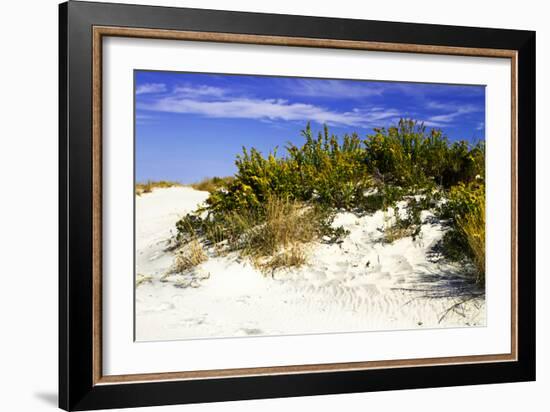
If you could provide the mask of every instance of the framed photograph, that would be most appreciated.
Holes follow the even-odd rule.
[[[60,5],[60,311],[60,408],[80,410],[524,381],[535,380],[535,32],[524,31],[69,1]]]

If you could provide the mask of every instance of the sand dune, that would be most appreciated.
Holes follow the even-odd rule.
[[[469,280],[462,275],[463,269],[459,265],[444,263],[433,250],[433,246],[443,235],[444,229],[429,212],[423,212],[421,235],[414,241],[410,236],[389,244],[382,242],[382,231],[386,221],[392,218],[393,210],[360,217],[346,212],[338,213],[334,226],[343,226],[351,232],[340,244],[315,243],[309,246],[309,263],[298,269],[280,270],[266,276],[235,254],[217,258],[211,250],[210,258],[190,273],[171,276],[160,281],[173,262],[174,254],[167,247],[175,231],[175,222],[184,214],[193,210],[208,197],[208,193],[184,187],[157,189],[136,199],[136,273],[143,282],[136,288],[136,338],[141,341],[195,338],[340,332],[419,328],[485,326],[485,304],[483,296]]]

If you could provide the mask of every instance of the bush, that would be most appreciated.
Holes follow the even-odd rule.
[[[468,184],[460,183],[457,185],[452,187],[447,193],[446,202],[441,205],[440,212],[440,217],[448,219],[454,219],[458,217],[464,217],[466,214],[474,212],[479,208],[480,204],[484,204],[485,200],[485,186],[482,180]]]
[[[396,127],[374,129],[376,134],[368,136],[366,143],[366,159],[369,171],[375,175],[380,182],[406,187],[416,185],[424,186],[433,182],[441,186],[448,188],[460,182],[471,182],[477,175],[484,176],[484,162],[485,146],[481,143],[472,147],[465,141],[450,143],[440,130],[432,129],[428,134],[424,125],[413,120],[401,119]]]
[[[340,145],[337,137],[329,134],[327,127],[314,139],[309,124],[302,133],[305,139],[304,145],[299,147],[290,143],[286,148],[287,157],[279,157],[276,150],[264,157],[260,152],[253,148],[249,150],[244,147],[242,154],[238,155],[236,160],[237,172],[234,180],[227,186],[227,190],[215,192],[207,201],[209,209],[214,212],[248,208],[257,208],[270,197],[274,196],[306,202],[311,201],[328,206],[348,208],[352,207],[365,190],[371,186],[371,180],[364,161],[364,151],[361,147],[361,141],[357,135],[346,135]]]
[[[300,146],[290,143],[285,148],[284,156],[279,155],[276,148],[265,156],[254,148],[243,148],[235,162],[237,171],[234,177],[206,179],[193,185],[197,189],[211,192],[204,207],[177,222],[178,240],[185,243],[198,237],[222,251],[238,250],[242,255],[249,256],[261,266],[298,265],[305,260],[305,253],[298,245],[326,236],[333,242],[347,234],[342,228],[331,228],[332,218],[337,210],[369,213],[395,206],[398,201],[406,199],[410,215],[405,219],[398,219],[395,225],[387,230],[387,240],[392,241],[401,236],[417,236],[420,230],[420,210],[434,209],[448,191],[449,199],[440,216],[446,215],[454,229],[446,237],[459,253],[474,257],[466,237],[466,231],[458,228],[458,215],[465,219],[469,201],[465,198],[483,178],[485,149],[482,144],[471,146],[465,142],[450,143],[440,130],[433,129],[428,132],[423,124],[410,120],[400,120],[397,125],[386,129],[380,128],[363,140],[356,134],[347,134],[341,139],[330,133],[327,126],[315,138],[309,123],[302,132],[304,143]],[[300,227],[292,229],[289,222]]]
[[[220,183],[205,181],[196,185],[210,191],[211,195],[207,201],[207,209],[212,213],[249,208],[256,209],[271,196],[321,204],[327,207],[342,208],[349,210],[364,208],[368,211],[380,206],[387,208],[405,195],[436,185],[448,188],[460,182],[467,183],[484,174],[484,145],[477,145],[471,148],[466,142],[450,144],[441,131],[433,129],[428,133],[423,125],[411,120],[401,120],[397,126],[386,129],[375,129],[375,134],[362,141],[357,134],[345,135],[341,141],[325,127],[315,138],[309,124],[302,132],[305,142],[302,146],[287,144],[285,156],[279,156],[276,149],[265,157],[257,150],[244,148],[236,160],[237,173],[233,179],[223,178]],[[377,194],[371,194],[373,187],[377,190]],[[221,186],[226,190],[214,190]]]

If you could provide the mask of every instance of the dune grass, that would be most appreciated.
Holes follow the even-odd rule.
[[[153,277],[151,275],[137,274],[136,279],[136,288],[143,284],[147,283],[151,283],[153,281]]]
[[[294,200],[269,197],[261,208],[254,210],[246,209],[229,211],[217,216],[216,219],[199,219],[190,216],[179,221],[177,226],[180,236],[180,241],[185,244],[196,242],[196,237],[201,237],[215,246],[219,254],[236,251],[242,256],[250,259],[253,264],[263,271],[267,271],[282,267],[299,267],[307,261],[307,244],[333,231],[329,223],[331,216],[319,208]]]
[[[430,202],[426,199],[430,196],[423,193],[423,200],[419,201],[414,198],[407,199],[404,209],[404,217],[396,205],[393,209],[394,215],[390,218],[386,218],[386,222],[384,230],[384,234],[383,238],[386,243],[392,243],[400,239],[407,237],[412,237],[414,241],[420,235],[422,222],[420,216],[423,209],[429,206],[425,206]]]
[[[143,194],[152,192],[154,188],[167,188],[177,186],[181,186],[181,183],[173,181],[168,181],[164,180],[158,181],[153,181],[149,180],[144,183],[135,183],[135,192],[137,196],[141,196]]]
[[[201,244],[197,239],[193,239],[193,240],[185,245],[177,251],[173,267],[171,271],[173,273],[179,273],[187,271],[193,268],[206,261],[208,258]]]
[[[450,228],[443,238],[442,242],[444,254],[452,260],[470,260],[476,268],[476,279],[479,284],[483,284],[485,280],[485,185],[483,181],[479,180],[465,184],[461,183],[451,188],[447,193],[446,202],[441,207],[438,213],[441,218],[448,219]]]
[[[300,202],[273,197],[268,200],[263,211],[265,215],[262,223],[249,222],[249,229],[243,234],[241,251],[243,255],[252,257],[254,264],[261,269],[275,269],[281,267],[301,266],[306,260],[306,244],[318,238],[321,232],[320,227],[321,221],[314,208],[307,207]]]
[[[468,246],[472,260],[476,267],[477,271],[477,283],[484,283],[485,279],[485,243],[486,237],[485,228],[485,202],[479,204],[476,209],[468,213],[463,217],[458,217],[457,222],[457,227],[463,235]]]
[[[296,243],[290,247],[282,250],[270,257],[267,261],[260,264],[255,264],[265,271],[269,270],[273,273],[276,269],[283,268],[301,267],[303,265],[307,262],[307,253],[306,246],[302,244]]]
[[[197,190],[202,191],[206,191],[211,193],[221,188],[227,187],[234,179],[234,176],[220,177],[215,177],[209,178],[205,178],[198,182],[191,184],[191,187]]]
[[[398,240],[403,238],[412,236],[415,230],[415,228],[411,226],[405,226],[398,223],[393,224],[387,224],[384,230],[384,241],[387,243],[392,243]]]

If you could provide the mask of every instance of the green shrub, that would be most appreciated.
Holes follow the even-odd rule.
[[[480,180],[480,181],[467,184],[460,183],[449,190],[446,195],[446,202],[443,203],[440,208],[440,217],[447,219],[455,219],[461,217],[465,217],[466,214],[475,212],[485,201],[485,184]]]
[[[369,171],[375,175],[379,181],[405,187],[413,185],[424,186],[434,182],[441,186],[450,187],[460,182],[468,182],[474,180],[477,175],[483,176],[485,148],[481,143],[472,147],[465,141],[450,143],[441,130],[433,129],[428,133],[424,125],[413,120],[401,119],[397,125],[387,129],[383,128],[374,129],[375,134],[368,136],[365,142],[366,148],[366,159]]]
[[[237,210],[244,208],[258,208],[270,195],[307,202],[312,201],[329,207],[342,208],[349,210],[363,208],[368,211],[379,205],[387,208],[405,195],[434,185],[449,187],[459,182],[467,183],[484,174],[484,145],[477,145],[472,148],[464,142],[450,144],[441,131],[433,129],[428,133],[423,125],[411,120],[401,120],[397,126],[386,129],[375,129],[375,134],[362,141],[357,134],[346,135],[340,140],[337,136],[330,134],[327,127],[315,137],[309,124],[302,132],[305,141],[302,146],[287,144],[284,156],[279,156],[276,150],[264,156],[254,148],[244,148],[236,160],[237,173],[233,179],[223,178],[222,182],[206,181],[203,185],[212,193],[207,202],[209,212]],[[373,188],[377,188],[377,193],[372,193]],[[225,190],[214,190],[223,186]]]
[[[249,150],[245,148],[236,160],[237,172],[234,180],[227,187],[226,191],[213,193],[207,202],[211,211],[224,211],[245,208],[258,208],[270,195],[302,201],[310,201],[337,208],[352,208],[364,191],[371,186],[371,180],[366,168],[364,148],[361,147],[361,141],[356,134],[344,136],[341,144],[337,137],[329,134],[327,127],[314,139],[309,124],[302,133],[306,142],[301,146],[290,144],[286,147],[286,157],[279,157],[276,150],[265,157],[257,150],[253,148]]]
[[[345,229],[331,227],[332,219],[337,210],[372,213],[395,206],[398,201],[407,200],[408,218],[398,220],[393,227],[388,229],[388,240],[403,236],[417,236],[420,230],[420,210],[435,209],[442,199],[448,196],[449,200],[439,211],[440,216],[449,219],[452,229],[445,237],[449,247],[449,254],[467,255],[473,259],[473,253],[468,245],[465,230],[458,229],[458,217],[468,212],[468,197],[475,186],[483,183],[485,148],[483,144],[471,145],[465,142],[450,143],[440,130],[433,129],[428,132],[422,123],[402,119],[396,126],[374,129],[374,133],[363,140],[356,134],[347,134],[341,139],[330,133],[327,126],[315,136],[309,123],[302,132],[303,145],[288,144],[281,156],[276,149],[266,155],[254,148],[243,148],[235,162],[237,171],[234,177],[207,179],[192,186],[210,192],[206,205],[195,213],[187,215],[177,223],[178,239],[182,243],[198,237],[214,245],[221,251],[238,250],[241,254],[265,260],[268,252],[279,256],[276,261],[297,264],[306,255],[295,245],[325,236],[334,242],[346,235]],[[294,223],[302,225],[311,236],[306,238],[290,231],[280,222],[274,226],[274,209],[292,217]],[[282,241],[274,227],[288,234],[295,242]],[[306,222],[306,218],[318,221],[314,224]],[[261,234],[265,239],[261,241],[255,233]]]

